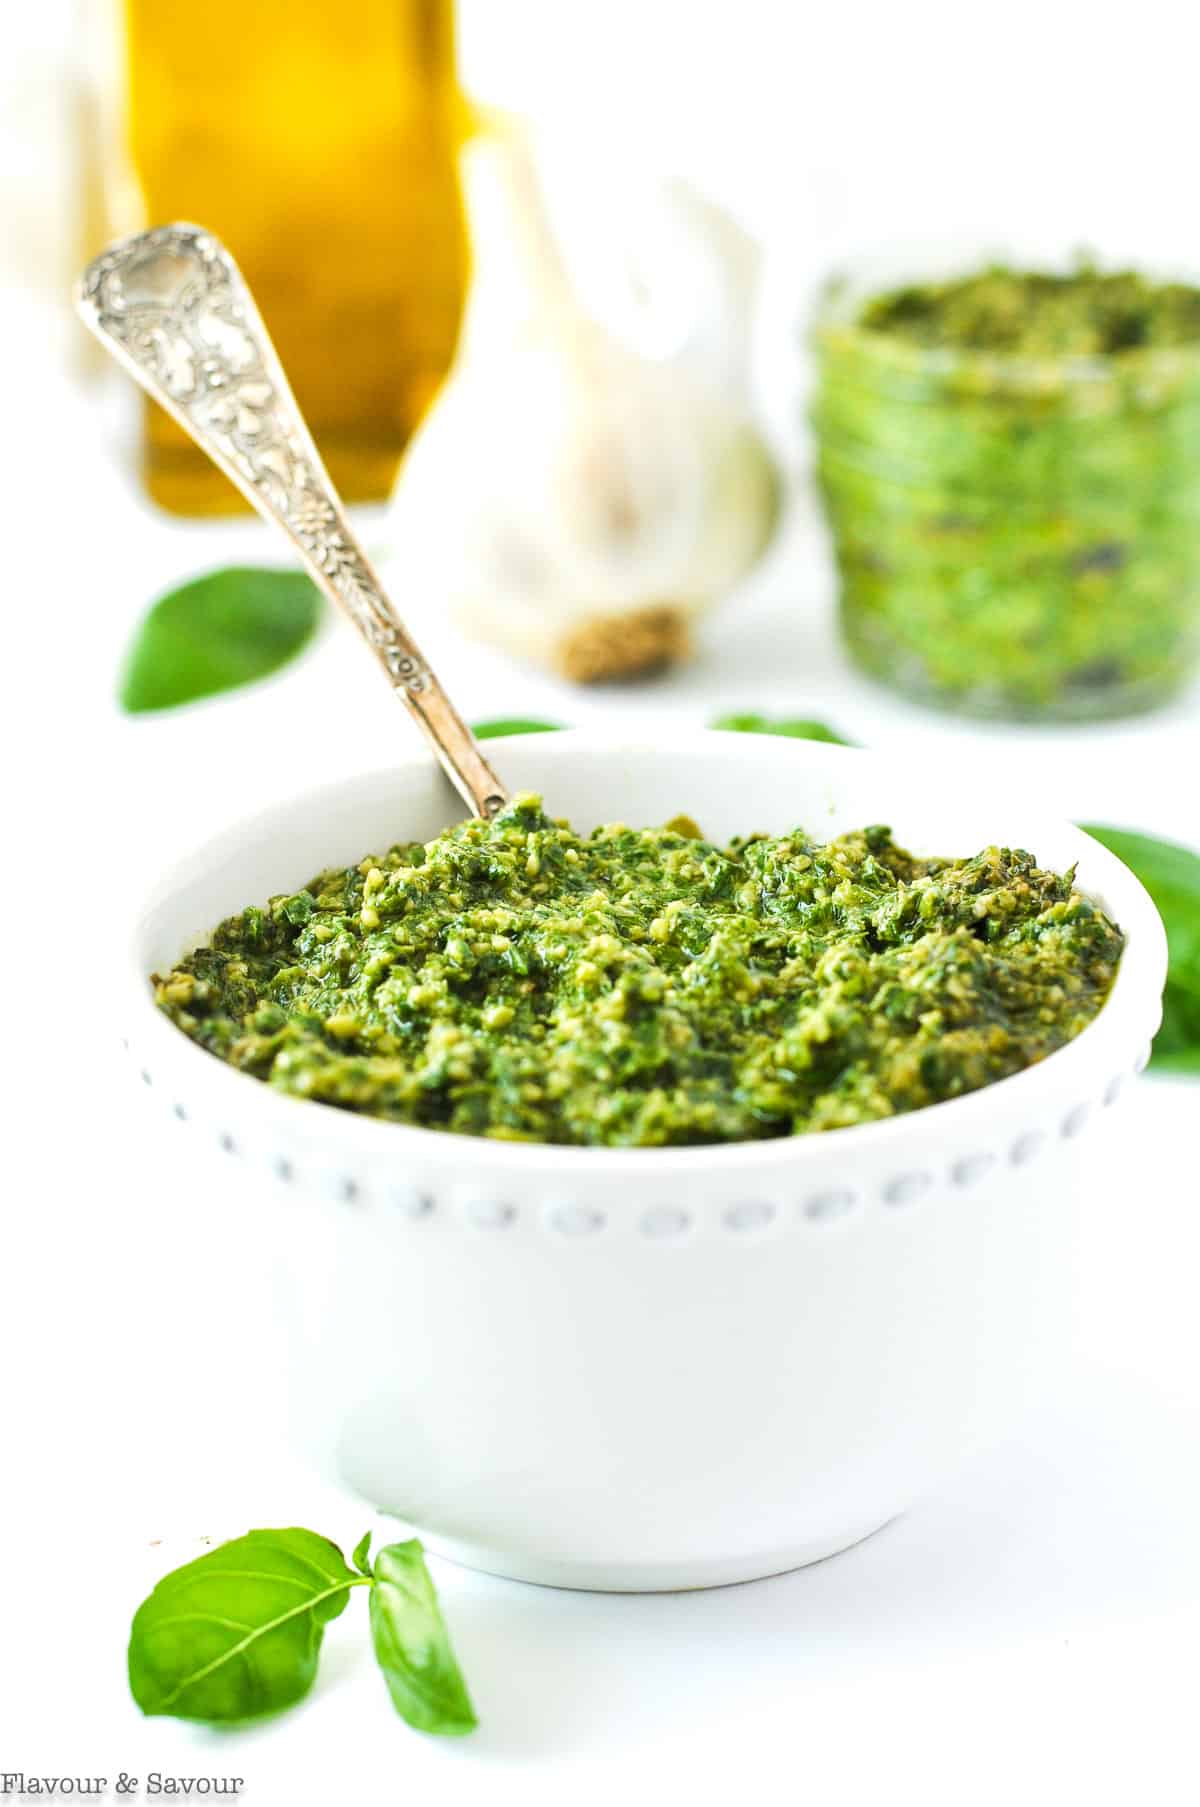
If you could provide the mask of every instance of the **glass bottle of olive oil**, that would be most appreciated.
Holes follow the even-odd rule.
[[[334,481],[349,500],[379,499],[389,493],[402,449],[450,365],[466,286],[467,247],[455,161],[466,109],[455,76],[452,0],[211,0],[185,8],[154,0],[124,0],[126,60],[125,138],[145,225],[183,219],[207,226],[226,241],[248,279]],[[221,513],[239,506],[234,489],[164,412],[146,403],[143,470],[149,494],[168,509],[187,514]]]

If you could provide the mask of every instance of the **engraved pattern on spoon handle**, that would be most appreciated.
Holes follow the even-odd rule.
[[[357,627],[422,728],[452,780],[475,814],[489,820],[507,801],[506,791],[388,600],[377,575],[354,535],[298,407],[246,283],[226,249],[213,235],[194,225],[177,222],[116,242],[88,266],[78,285],[75,302],[85,323],[152,396],[173,415],[258,510],[287,534],[317,584]]]

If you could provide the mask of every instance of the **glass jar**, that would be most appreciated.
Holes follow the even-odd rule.
[[[403,447],[451,365],[467,281],[467,248],[456,161],[466,111],[455,75],[453,0],[255,0],[212,0],[186,9],[156,0],[123,0],[124,82],[116,135],[121,169],[119,224],[126,231],[179,219],[203,224],[225,240],[246,275],[335,483],[350,500],[382,499],[389,493]],[[184,514],[223,512],[239,505],[235,491],[168,416],[148,401],[143,434],[143,479],[160,504]]]
[[[976,715],[1025,719],[1087,720],[1141,711],[1161,703],[1190,678],[1200,662],[1200,342],[1082,357],[1025,356],[927,345],[862,324],[863,306],[883,285],[840,281],[828,288],[815,324],[817,471],[839,572],[841,632],[852,657],[871,676],[919,700]]]

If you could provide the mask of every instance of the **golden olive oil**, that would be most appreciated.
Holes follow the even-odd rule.
[[[127,96],[125,134],[146,225],[190,219],[222,237],[243,269],[334,481],[349,500],[382,499],[391,488],[401,451],[450,366],[466,287],[468,250],[455,160],[466,111],[456,82],[452,0],[206,0],[202,7],[178,8],[156,0],[125,0]],[[186,514],[222,513],[240,506],[234,489],[163,411],[146,402],[142,465],[148,491],[163,507]]]

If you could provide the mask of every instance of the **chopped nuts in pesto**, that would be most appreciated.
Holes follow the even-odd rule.
[[[1084,267],[1064,274],[985,268],[948,282],[905,286],[856,302],[846,291],[831,292],[815,335],[820,376],[812,414],[818,437],[818,470],[839,569],[842,629],[851,654],[875,677],[922,699],[976,714],[1081,719],[1151,708],[1184,684],[1200,660],[1200,287]]]
[[[750,836],[722,849],[695,835],[693,822],[653,830],[611,825],[581,836],[525,794],[492,822],[467,821],[427,844],[400,845],[231,918],[155,986],[159,1005],[200,1046],[283,1092],[387,1119],[479,1136],[544,1143],[639,1146],[737,1141],[825,1130],[890,1116],[964,1094],[1037,1062],[1079,1033],[1102,1008],[1122,952],[1123,934],[1066,876],[1040,869],[1029,852],[989,847],[967,859],[917,858],[896,846],[887,827],[869,827],[823,844],[802,833]]]

